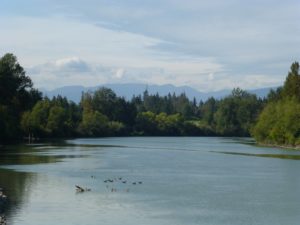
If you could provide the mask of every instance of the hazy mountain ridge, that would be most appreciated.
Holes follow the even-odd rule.
[[[50,91],[49,90],[41,89],[44,94],[50,98],[54,96],[60,95],[66,97],[71,100],[77,103],[80,101],[82,92],[94,91],[101,87],[105,87],[110,88],[119,96],[124,97],[129,100],[135,95],[136,96],[141,94],[147,89],[150,94],[158,94],[163,96],[169,93],[178,95],[184,92],[188,98],[192,100],[195,97],[198,101],[202,100],[203,101],[207,100],[209,97],[220,98],[224,97],[230,94],[232,90],[224,90],[213,92],[201,92],[191,87],[187,86],[175,86],[170,84],[162,85],[150,85],[138,83],[128,83],[126,84],[105,84],[97,86],[91,87],[86,87],[78,85],[61,87]],[[261,88],[259,89],[247,90],[251,93],[255,94],[259,97],[263,97],[267,96],[271,88]]]

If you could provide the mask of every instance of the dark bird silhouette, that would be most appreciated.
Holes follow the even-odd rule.
[[[77,193],[78,192],[92,191],[91,190],[90,188],[85,188],[85,189],[77,185],[75,185]]]
[[[77,185],[75,185],[77,193],[78,192],[84,192],[85,190],[81,187]]]

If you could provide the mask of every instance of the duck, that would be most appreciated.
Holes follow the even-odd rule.
[[[80,185],[75,185],[77,193],[78,192],[92,191],[91,190],[90,188],[85,188],[85,189],[79,186]]]

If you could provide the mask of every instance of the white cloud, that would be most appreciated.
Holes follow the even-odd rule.
[[[208,76],[209,81],[210,80],[214,80],[214,74],[213,73],[209,73]]]
[[[115,74],[115,77],[118,79],[124,78],[123,77],[126,71],[122,68],[120,68],[118,69],[117,70]]]
[[[66,58],[58,60],[55,61],[54,64],[56,67],[66,70],[75,71],[79,71],[88,72],[89,70],[87,63],[80,59],[81,58],[75,57],[69,57],[71,58]]]
[[[74,74],[79,73],[83,74],[84,73],[90,73],[92,69],[89,64],[77,57],[68,57],[70,58],[65,58],[57,60],[43,64],[28,68],[28,71],[29,75],[42,74],[46,74],[44,73],[56,75],[57,74],[68,76]]]

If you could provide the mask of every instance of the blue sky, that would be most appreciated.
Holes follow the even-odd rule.
[[[124,0],[120,1],[108,0],[0,0],[0,55],[10,52],[15,54],[37,87],[51,89],[67,85],[75,85],[94,86],[106,83],[126,83],[133,82],[155,84],[189,85],[201,91],[212,91],[240,87],[246,89],[275,86],[282,84],[292,62],[300,60],[300,0],[260,0],[245,1],[231,0],[223,1],[209,0]]]

